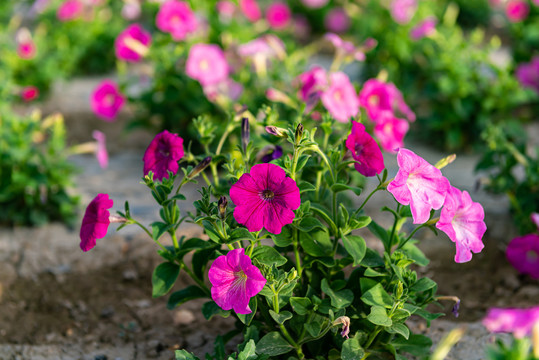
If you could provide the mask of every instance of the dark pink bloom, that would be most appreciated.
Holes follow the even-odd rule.
[[[123,95],[120,92],[116,83],[108,79],[101,82],[96,88],[92,94],[91,99],[91,108],[96,115],[106,121],[113,121],[118,113],[124,105],[125,99]]]
[[[77,0],[65,0],[60,6],[57,11],[57,18],[61,21],[68,21],[73,20],[77,18],[82,14],[84,5],[81,1]]]
[[[156,18],[156,25],[158,29],[164,32],[170,33],[175,41],[181,41],[190,33],[196,31],[198,23],[194,14],[187,2],[172,0],[168,0],[162,4]]]
[[[393,0],[390,5],[390,12],[392,17],[394,21],[402,25],[407,24],[411,20],[415,13],[417,9],[417,0]]]
[[[400,148],[404,146],[403,140],[409,128],[409,123],[405,120],[397,117],[390,111],[381,111],[378,116],[374,131],[375,136],[380,140],[381,147],[386,151],[395,153]]]
[[[525,309],[509,308],[490,308],[482,322],[485,327],[491,332],[500,333],[498,332],[511,333],[517,338],[521,338],[531,334],[534,326],[539,322],[539,306]]]
[[[104,237],[107,233],[110,222],[109,218],[110,214],[108,210],[113,206],[113,202],[109,197],[109,195],[100,193],[92,200],[86,209],[82,222],[80,233],[80,248],[85,252],[91,250],[96,244],[96,240]]]
[[[439,221],[436,223],[436,227],[446,233],[449,237],[456,245],[456,249],[455,262],[460,263],[470,261],[472,257],[472,253],[480,253],[484,246],[482,238],[486,230],[486,226],[484,220],[484,211],[482,206],[478,202],[473,202],[468,192],[460,190],[454,187],[450,186],[441,212]]]
[[[283,226],[292,223],[295,216],[294,212],[301,204],[299,189],[294,180],[286,176],[285,171],[277,165],[271,164],[257,164],[251,168],[250,173],[243,174],[237,182],[230,188],[230,195],[231,199],[236,206],[234,210],[234,217],[238,223],[245,225],[250,232],[260,231],[263,227],[269,232],[273,234],[280,234]]]
[[[192,78],[198,80],[203,85],[215,84],[227,79],[229,71],[229,66],[224,54],[224,53],[218,45],[212,44],[205,44],[199,43],[192,46],[189,53],[186,64],[186,74]]]
[[[506,255],[510,263],[521,273],[530,275],[533,279],[539,279],[539,235],[535,234],[529,234],[521,237],[514,238],[507,246]]]
[[[260,9],[256,0],[239,0],[239,6],[241,11],[248,20],[252,22],[256,22],[257,21],[262,17]]]
[[[516,76],[520,83],[523,87],[527,87],[535,90],[539,95],[539,56],[535,56],[529,63],[523,63],[519,65],[516,71]]]
[[[428,17],[422,21],[417,25],[411,29],[410,34],[411,39],[415,41],[419,40],[425,37],[432,35],[436,29],[437,19],[433,17]]]
[[[330,0],[301,0],[301,1],[305,7],[309,8],[314,9],[320,8],[326,5],[329,1]]]
[[[275,29],[282,29],[286,27],[290,23],[291,17],[291,12],[289,7],[285,3],[279,2],[273,2],[266,10],[266,18],[271,27]]]
[[[524,20],[528,15],[530,10],[528,2],[525,0],[509,0],[506,6],[506,14],[508,18],[511,22],[519,22]]]
[[[431,209],[441,209],[450,186],[449,181],[442,175],[441,171],[408,149],[401,148],[398,152],[397,159],[399,169],[394,179],[388,184],[387,189],[401,205],[410,205],[414,224],[426,223],[429,219]]]
[[[248,314],[253,311],[249,308],[249,300],[261,291],[266,284],[266,280],[256,266],[252,265],[251,259],[244,252],[244,248],[231,250],[227,255],[220,255],[211,265],[208,274],[208,278],[212,285],[211,291],[211,295],[216,304],[224,310],[229,310],[233,309],[237,314]]]
[[[37,87],[33,86],[25,86],[21,91],[21,96],[22,100],[26,102],[30,102],[38,98],[39,96],[39,90]]]
[[[355,121],[352,121],[352,129],[351,133],[346,140],[346,146],[351,153],[356,162],[354,165],[357,171],[363,175],[369,177],[381,173],[385,167],[381,150],[376,142],[366,131],[364,125]]]
[[[168,178],[168,171],[176,174],[179,168],[178,161],[184,156],[183,143],[183,139],[176,134],[164,130],[164,131],[156,135],[146,150],[143,157],[144,165],[143,173],[146,175],[151,171],[152,171],[156,180],[160,181],[164,178]]]
[[[94,130],[92,134],[92,136],[97,142],[96,157],[101,167],[101,168],[106,169],[108,166],[108,154],[106,146],[106,137],[104,133],[100,131],[96,130]]]
[[[335,7],[330,10],[325,17],[324,22],[325,27],[328,31],[336,33],[341,33],[345,32],[349,29],[350,25],[350,19],[348,15],[344,9],[339,7]]]
[[[146,56],[151,42],[151,37],[150,33],[146,31],[138,24],[132,24],[119,34],[115,41],[115,52],[118,59],[124,60],[130,62],[137,62]]]
[[[306,112],[309,112],[318,102],[324,90],[327,88],[328,84],[327,73],[322,67],[318,66],[314,66],[314,67],[298,76],[301,87],[298,93],[299,99],[308,104]]]
[[[16,37],[17,47],[17,53],[20,58],[27,60],[34,58],[36,54],[36,46],[32,38],[30,31],[26,28],[22,28],[17,31]]]
[[[415,121],[415,114],[410,109],[405,102],[401,92],[396,87],[393,83],[385,83],[375,79],[370,79],[365,82],[359,94],[359,101],[362,107],[366,108],[369,118],[376,123],[381,112],[389,110],[395,114],[397,112],[402,114],[410,121]]]
[[[322,93],[321,99],[324,106],[335,119],[341,122],[348,122],[351,117],[355,117],[359,111],[359,101],[356,92],[347,75],[342,72],[338,72],[330,74],[330,84],[328,89]]]

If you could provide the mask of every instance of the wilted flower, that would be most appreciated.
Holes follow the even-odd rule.
[[[446,233],[456,246],[455,262],[460,263],[470,261],[472,257],[472,253],[479,253],[484,247],[482,238],[486,230],[486,226],[484,220],[484,211],[482,206],[478,202],[473,202],[468,192],[460,190],[454,187],[450,186],[441,211],[440,218],[436,224],[436,227]]]
[[[405,120],[397,117],[390,111],[387,110],[378,112],[377,121],[374,130],[374,134],[380,141],[381,147],[386,151],[395,153],[400,148],[404,146],[403,140],[409,129],[409,123]]]
[[[27,102],[31,102],[39,97],[39,90],[37,87],[33,86],[26,86],[22,88],[20,95],[23,101]]]
[[[192,179],[194,178],[207,167],[211,164],[212,160],[212,156],[207,156],[194,167],[187,176],[188,179]]]
[[[506,14],[508,18],[511,22],[519,22],[525,20],[528,15],[530,10],[528,2],[525,0],[508,0],[506,7]]]
[[[266,10],[266,18],[271,27],[275,29],[282,29],[286,27],[290,23],[291,17],[291,13],[290,9],[287,4],[280,2],[273,2]]]
[[[187,2],[172,0],[168,0],[162,4],[156,18],[156,25],[158,29],[164,32],[170,33],[175,41],[181,41],[190,33],[196,31],[198,24],[195,16]]]
[[[108,167],[108,153],[106,147],[106,137],[104,133],[100,131],[96,130],[94,130],[92,134],[92,136],[97,142],[96,157],[100,166],[104,169]]]
[[[256,0],[239,0],[239,6],[241,11],[248,20],[252,22],[258,21],[261,17],[261,13],[260,9]]]
[[[342,323],[342,328],[341,335],[344,339],[344,337],[349,338],[350,326],[350,318],[346,316],[341,316],[334,320],[332,325],[341,325]]]
[[[223,220],[225,219],[226,215],[226,211],[228,203],[226,196],[221,196],[218,202],[218,206],[220,218]]]
[[[164,131],[156,135],[146,150],[143,157],[144,165],[143,171],[146,176],[151,170],[154,175],[154,179],[161,181],[164,178],[168,178],[168,171],[176,174],[179,168],[178,161],[184,156],[183,143],[183,139],[176,134],[164,130]]]
[[[349,121],[351,117],[355,117],[359,111],[359,101],[356,92],[347,75],[342,72],[338,72],[330,74],[330,84],[328,89],[321,94],[321,99],[324,106],[335,119],[341,122],[345,122]]]
[[[279,137],[285,137],[287,136],[286,131],[285,129],[279,128],[275,126],[266,126],[265,128],[266,132],[272,135]]]
[[[223,52],[219,46],[214,44],[206,44],[198,43],[191,47],[186,64],[186,74],[192,78],[198,80],[203,86],[218,83],[227,79],[229,71],[228,63]]]
[[[415,13],[417,9],[417,0],[393,0],[390,5],[390,12],[392,17],[394,21],[402,25],[407,24],[411,20]]]
[[[511,308],[493,308],[489,309],[486,316],[481,323],[491,332],[500,333],[498,332],[512,333],[517,338],[521,338],[531,334],[533,328],[539,321],[539,306],[525,309]]]
[[[269,232],[273,234],[280,234],[283,226],[292,223],[295,216],[294,212],[301,204],[299,189],[294,180],[286,176],[285,171],[277,165],[271,164],[257,164],[251,168],[250,173],[243,174],[237,182],[230,188],[230,197],[232,201],[236,206],[234,210],[234,217],[238,223],[245,225],[250,232],[259,231],[264,227]]]
[[[349,29],[350,25],[350,19],[347,13],[344,9],[339,7],[335,7],[330,10],[326,15],[324,20],[324,24],[326,29],[331,32],[337,33],[341,33],[345,32]]]
[[[115,41],[115,52],[118,59],[124,60],[130,62],[137,62],[147,55],[151,41],[151,37],[150,33],[146,31],[138,24],[132,24],[119,34]]]
[[[434,17],[428,17],[422,21],[410,30],[410,36],[412,40],[416,41],[423,38],[423,37],[427,37],[433,34],[436,30],[437,19]]]
[[[83,10],[83,6],[84,6],[82,2],[78,0],[66,0],[61,4],[56,13],[58,20],[63,21],[68,21],[73,20],[77,18],[81,15]]]
[[[82,222],[80,233],[80,248],[85,252],[91,250],[96,244],[96,239],[102,238],[106,235],[110,222],[109,218],[110,214],[108,210],[113,206],[113,201],[110,199],[108,194],[104,194],[100,193],[90,203],[86,209]]]
[[[107,121],[113,121],[120,110],[123,107],[125,100],[124,96],[120,92],[116,83],[108,79],[103,81],[96,87],[91,96],[91,107],[94,113],[99,117]]]
[[[252,265],[251,259],[244,252],[244,248],[231,250],[227,255],[222,255],[215,259],[210,268],[208,274],[208,278],[212,285],[211,291],[211,295],[216,304],[224,310],[229,310],[233,309],[237,314],[248,314],[253,311],[249,308],[249,300],[261,291],[267,281],[256,266]]]
[[[516,76],[520,83],[523,87],[527,87],[535,90],[539,95],[539,56],[535,56],[529,63],[523,63],[519,65],[516,71]]]
[[[529,234],[512,239],[507,246],[506,253],[507,258],[512,265],[521,273],[530,275],[533,279],[539,279],[539,235],[535,234]]]
[[[383,157],[380,148],[376,142],[366,131],[364,125],[355,121],[352,121],[352,129],[351,133],[346,140],[346,146],[356,161],[354,165],[357,171],[363,175],[369,177],[381,173],[385,167]]]
[[[414,224],[424,223],[428,221],[431,209],[441,209],[450,186],[449,181],[442,175],[441,171],[408,149],[401,148],[398,152],[397,159],[399,169],[393,181],[388,184],[387,189],[401,205],[410,205]]]
[[[279,158],[283,155],[283,150],[281,146],[277,145],[272,149],[270,149],[267,153],[262,156],[261,161],[261,162],[266,163],[268,163]]]
[[[16,37],[17,47],[17,53],[21,59],[29,60],[35,57],[36,53],[36,46],[32,38],[30,31],[26,28],[22,28],[17,31]]]

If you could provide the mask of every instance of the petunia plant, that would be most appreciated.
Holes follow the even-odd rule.
[[[236,327],[216,341],[216,352],[207,359],[381,359],[387,356],[404,359],[406,353],[422,357],[429,353],[432,342],[426,335],[412,333],[406,322],[414,314],[428,323],[444,314],[431,312],[430,304],[452,299],[456,314],[460,302],[457,297],[437,295],[437,283],[415,271],[429,262],[417,245],[414,235],[422,228],[441,229],[456,245],[455,262],[466,262],[483,248],[482,237],[486,229],[481,205],[472,201],[469,194],[453,187],[440,170],[455,158],[450,156],[433,166],[409,149],[396,148],[399,171],[393,179],[389,177],[380,148],[359,117],[350,122],[323,114],[318,131],[310,117],[301,112],[291,120],[284,120],[272,108],[264,108],[256,116],[245,110],[230,115],[218,137],[210,120],[203,118],[194,120],[205,154],[196,155],[186,148],[180,135],[166,132],[158,134],[145,152],[142,183],[150,190],[160,209],[160,219],[147,226],[136,220],[127,203],[124,210],[113,216],[108,213],[111,201],[102,193],[90,205],[83,220],[81,248],[88,251],[104,233],[111,221],[139,225],[155,242],[163,262],[152,272],[153,297],[168,296],[168,308],[172,309],[194,299],[206,299],[200,309],[207,320],[215,316],[236,317]],[[374,221],[370,200],[377,192],[389,191],[396,200],[393,206],[385,206],[381,209],[390,226]],[[199,178],[203,180],[193,211],[184,205],[184,185]],[[244,334],[237,353],[226,357],[224,343],[238,334]],[[191,222],[201,226],[201,234],[195,237],[182,236],[183,222]],[[187,287],[169,294],[181,271],[194,280]],[[182,350],[176,352],[177,359],[197,359],[194,355]],[[374,180],[374,187],[366,194],[367,177]],[[222,153],[226,141],[235,149],[227,154]],[[376,239],[366,243],[364,235]]]

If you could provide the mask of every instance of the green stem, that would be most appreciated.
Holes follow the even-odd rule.
[[[363,208],[371,197],[378,191],[382,189],[379,184],[367,197],[355,213],[357,215]]]
[[[145,231],[151,239],[153,239],[156,244],[163,250],[167,252],[169,252],[159,241],[158,239],[154,239],[152,233],[143,225],[139,222],[133,219],[129,219],[134,222],[133,223],[137,225]]]
[[[302,351],[301,346],[296,343],[291,336],[284,325],[283,324],[279,324],[279,325],[281,332],[286,340],[295,348],[300,360],[305,359],[305,357]],[[271,287],[271,291],[272,289],[274,295],[273,298],[273,306],[274,310],[278,315],[279,311],[279,293],[277,292],[272,283]]]
[[[208,288],[205,283],[194,274],[189,267],[187,267],[183,261],[180,261],[180,265],[187,273],[203,290],[207,295],[211,296],[211,292]]]
[[[426,222],[425,224],[422,224],[414,229],[405,240],[398,245],[396,249],[397,250],[401,249],[413,236],[418,230],[426,226]]]
[[[177,233],[173,230],[169,230],[169,233],[172,239],[175,251],[177,252],[179,251],[179,247],[178,240],[176,234]]]
[[[291,173],[290,177],[295,181],[296,179],[296,170],[299,157],[299,150],[297,145],[294,145],[293,161],[292,166]]]
[[[296,262],[296,266],[298,273],[298,277],[301,278],[303,269],[302,267],[300,255],[298,245],[299,238],[298,233],[298,229],[294,229],[294,236],[293,243],[295,258]]]
[[[336,183],[336,176],[334,172],[333,168],[330,163],[326,156],[317,145],[314,150],[314,151],[320,155],[328,167],[332,177],[333,181],[333,183]]]

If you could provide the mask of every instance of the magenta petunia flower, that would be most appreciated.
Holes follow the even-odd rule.
[[[161,181],[164,178],[168,178],[168,170],[175,174],[176,174],[179,168],[178,161],[184,156],[183,143],[183,139],[176,134],[164,130],[164,131],[156,135],[146,150],[143,157],[144,165],[143,171],[146,176],[151,170],[154,175],[154,179]]]
[[[351,117],[355,117],[359,111],[359,101],[356,92],[347,75],[342,72],[338,72],[330,74],[330,84],[327,90],[322,93],[321,99],[324,106],[335,119],[341,122],[348,122]]]
[[[138,24],[132,24],[119,34],[115,41],[115,54],[118,59],[130,62],[137,62],[147,55],[151,41],[151,37],[150,33],[146,31]]]
[[[186,74],[192,78],[198,80],[203,85],[215,84],[227,79],[229,71],[229,66],[223,51],[218,45],[212,44],[205,44],[199,43],[192,46],[189,52],[186,64]]]
[[[535,306],[527,309],[509,308],[493,308],[489,309],[486,316],[481,323],[491,332],[500,333],[498,332],[511,333],[517,338],[521,338],[531,334],[534,326],[539,322],[539,306]]]
[[[507,258],[512,265],[521,273],[530,275],[533,279],[539,279],[539,235],[535,234],[529,234],[521,237],[517,237],[511,240],[511,242],[507,245],[506,254]]]
[[[58,20],[63,21],[63,22],[73,20],[77,18],[82,14],[84,5],[81,1],[77,0],[66,0],[61,4],[56,13]]]
[[[239,0],[239,4],[240,10],[249,21],[254,22],[258,21],[262,16],[261,11],[256,0]]]
[[[390,13],[394,21],[402,25],[407,24],[411,20],[415,13],[417,9],[417,0],[393,0],[390,5]]]
[[[387,189],[401,205],[410,205],[414,224],[424,223],[428,221],[431,209],[441,209],[450,186],[449,181],[442,175],[441,171],[410,150],[402,148],[398,150],[397,160],[399,169],[394,179],[388,184]]]
[[[106,145],[106,137],[104,133],[100,131],[96,130],[94,130],[92,134],[92,137],[97,141],[96,156],[96,157],[101,168],[106,169],[108,166],[108,159],[109,161]]]
[[[335,33],[341,33],[345,32],[349,29],[350,25],[350,18],[347,13],[344,9],[339,7],[336,7],[329,10],[324,19],[324,24],[327,31]]]
[[[357,171],[363,175],[369,177],[381,173],[385,167],[381,150],[376,142],[366,131],[364,125],[355,121],[352,121],[352,129],[351,133],[346,140],[346,146],[351,153],[356,162],[354,165]]]
[[[486,225],[484,221],[484,211],[482,205],[476,202],[473,202],[468,192],[460,190],[454,187],[450,186],[441,212],[439,221],[436,223],[436,227],[446,233],[449,237],[456,245],[456,249],[455,262],[460,263],[470,261],[472,257],[472,253],[480,253],[484,246],[482,238],[486,230]]]
[[[229,310],[233,309],[237,314],[248,314],[253,311],[249,308],[249,300],[261,291],[266,284],[266,280],[256,266],[252,265],[251,259],[244,252],[244,248],[231,250],[228,254],[217,257],[210,267],[208,274],[208,278],[212,285],[211,291],[211,295],[216,304],[224,310]]]
[[[505,12],[506,10],[506,15],[510,21],[515,23],[523,21],[528,16],[530,9],[528,2],[525,0],[511,0],[507,2]]]
[[[123,95],[120,92],[116,83],[108,79],[101,82],[94,90],[91,96],[91,108],[96,115],[106,121],[113,121],[118,113],[124,105],[125,99]]]
[[[437,19],[434,17],[428,17],[422,21],[410,30],[410,38],[415,41],[419,40],[425,37],[427,37],[435,33],[437,23]]]
[[[39,96],[39,90],[37,87],[33,86],[27,86],[22,88],[20,95],[23,101],[26,102],[30,102],[38,98]]]
[[[234,217],[238,223],[245,225],[250,232],[259,231],[264,227],[269,232],[273,234],[280,234],[283,226],[292,223],[295,216],[294,212],[301,204],[299,189],[294,180],[286,176],[285,171],[277,165],[271,164],[257,164],[251,168],[250,173],[243,174],[237,182],[230,188],[230,195],[231,199],[236,206],[234,210]]]
[[[181,41],[189,34],[197,30],[198,23],[196,18],[188,3],[186,2],[174,0],[166,0],[161,6],[156,17],[156,25],[158,29],[166,33],[170,33],[175,41]]]
[[[382,82],[377,79],[369,79],[364,84],[359,94],[359,101],[361,106],[365,108],[370,119],[376,123],[381,112],[389,110],[394,113],[400,113],[410,121],[415,121],[415,114],[410,109],[405,102],[402,94],[393,83],[386,83]]]
[[[266,19],[272,28],[277,30],[285,28],[290,22],[291,18],[291,13],[290,9],[287,4],[280,2],[273,2],[266,10]]]
[[[377,118],[377,122],[374,128],[374,135],[379,139],[381,147],[386,151],[394,153],[398,151],[398,149],[404,146],[403,140],[409,128],[409,124],[406,120],[398,118],[390,111],[380,111]]]
[[[518,65],[516,72],[516,76],[518,80],[523,87],[527,87],[535,90],[539,95],[539,56],[535,56],[529,63],[523,63]]]
[[[18,56],[23,59],[29,60],[35,57],[36,53],[36,46],[32,38],[30,31],[26,28],[23,27],[17,31],[16,35],[17,51]]]
[[[82,222],[80,233],[80,248],[85,252],[91,250],[96,244],[96,240],[104,237],[107,233],[110,222],[109,218],[110,214],[108,210],[113,206],[113,202],[109,197],[109,195],[100,193],[92,200],[86,209]]]
[[[301,86],[298,95],[299,99],[300,99],[308,105],[306,111],[308,112],[314,108],[320,99],[323,92],[328,86],[327,73],[321,66],[315,66],[307,71],[301,74],[297,78]]]

